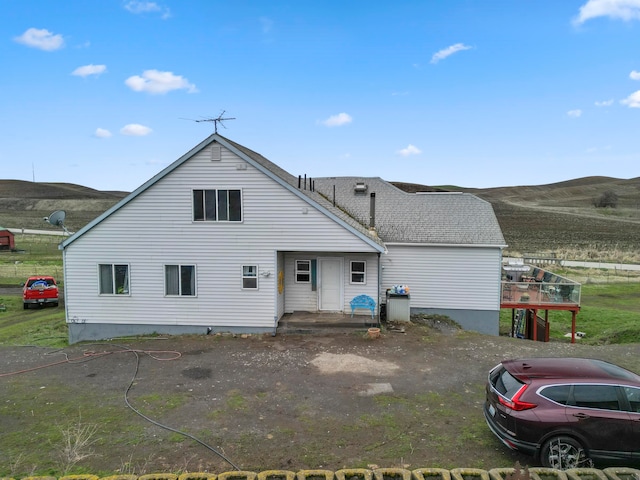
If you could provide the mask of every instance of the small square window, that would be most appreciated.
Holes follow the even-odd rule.
[[[310,260],[296,260],[295,265],[295,279],[296,283],[309,283],[311,280],[311,264]]]
[[[246,265],[242,267],[242,289],[258,289],[258,280],[257,275],[258,267],[255,265]]]
[[[165,294],[168,296],[196,296],[196,286],[195,265],[165,265]]]
[[[366,284],[366,261],[350,261],[350,284]]]
[[[129,295],[129,265],[125,264],[99,264],[99,294],[116,295]]]

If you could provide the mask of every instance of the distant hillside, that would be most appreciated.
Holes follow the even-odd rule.
[[[16,180],[0,180],[0,225],[6,228],[20,228],[55,229],[41,220],[55,210],[65,210],[67,214],[66,225],[71,230],[77,230],[108,209],[129,193],[118,191],[100,191],[74,184],[60,183],[32,182]]]
[[[391,182],[406,192],[431,191],[459,191],[471,193],[491,203],[509,246],[507,253],[514,252],[567,252],[566,257],[599,260],[603,258],[616,258],[620,261],[637,261],[640,251],[640,177],[626,180],[608,177],[586,177],[557,183],[534,186],[517,186],[476,189],[453,186],[429,186],[396,182]],[[613,191],[619,199],[617,208],[594,208],[594,200],[607,191]]]
[[[119,200],[128,194],[128,192],[110,191],[101,191],[74,184],[60,183],[33,182],[17,180],[0,180],[0,198],[41,199],[96,199],[111,200],[115,199]]]

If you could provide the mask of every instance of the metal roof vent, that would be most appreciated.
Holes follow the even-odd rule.
[[[366,192],[368,188],[368,186],[363,182],[357,182],[354,188],[354,192],[357,194],[361,194]]]

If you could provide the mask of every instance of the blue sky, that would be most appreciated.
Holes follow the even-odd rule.
[[[354,0],[180,0],[157,1],[131,0],[0,0],[0,178],[74,183],[102,190],[133,190],[213,133],[213,123],[196,121],[220,116],[233,117],[218,132],[260,153],[296,176],[379,176],[389,181],[485,188],[489,187],[546,184],[595,174],[629,179],[640,175],[640,0],[395,0],[389,3]]]

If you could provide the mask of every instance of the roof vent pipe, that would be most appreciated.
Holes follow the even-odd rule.
[[[334,183],[333,188],[333,205],[335,208],[336,202],[336,187]]]
[[[375,227],[375,192],[370,193],[370,222],[369,227],[372,229],[376,228]]]
[[[298,179],[298,189],[302,188],[301,187],[301,177],[299,174]]]

